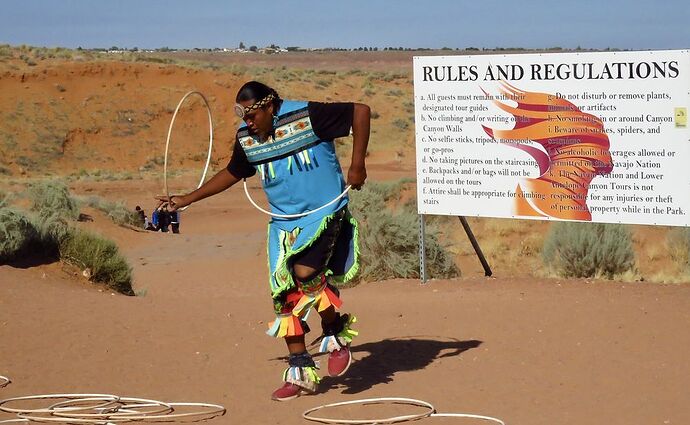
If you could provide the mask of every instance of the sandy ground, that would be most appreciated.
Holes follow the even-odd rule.
[[[690,286],[514,278],[495,269],[496,278],[483,278],[478,264],[460,279],[448,281],[433,280],[424,286],[414,279],[367,283],[343,291],[344,309],[357,315],[360,334],[353,348],[357,360],[343,378],[324,378],[318,394],[283,403],[270,401],[270,393],[279,385],[286,352],[282,343],[263,334],[272,315],[266,280],[265,237],[266,218],[252,210],[239,186],[193,207],[183,214],[181,235],[141,232],[117,227],[95,211],[88,226],[115,239],[133,265],[137,297],[121,296],[93,285],[56,263],[24,269],[0,265],[0,372],[14,381],[0,392],[0,398],[34,394],[77,392],[107,393],[164,400],[216,403],[226,406],[228,413],[207,423],[301,424],[304,409],[327,403],[373,397],[408,397],[430,401],[440,412],[460,412],[490,415],[513,425],[650,424],[690,424],[690,332]],[[373,406],[362,409],[348,408],[328,413],[342,418],[371,417],[419,410],[400,407],[388,409]],[[142,183],[136,192],[129,183],[109,189],[128,202],[155,191],[155,183]],[[479,420],[435,419],[423,423],[487,423]]]

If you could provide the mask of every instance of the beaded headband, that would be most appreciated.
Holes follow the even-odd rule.
[[[234,109],[236,115],[240,118],[244,118],[244,116],[252,111],[263,107],[270,103],[274,98],[274,94],[269,94],[269,95],[249,106],[245,107],[240,104],[236,104]]]

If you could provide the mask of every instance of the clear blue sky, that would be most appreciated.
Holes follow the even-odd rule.
[[[237,47],[240,42],[261,47],[274,43],[281,46],[358,48],[363,47],[477,47],[574,48],[673,49],[690,47],[690,2],[677,0],[642,1],[604,0],[552,1],[540,0],[474,0],[382,1],[372,0],[322,1],[292,0],[260,1],[208,0],[1,0],[0,5],[0,43],[55,47],[127,47],[152,48]]]

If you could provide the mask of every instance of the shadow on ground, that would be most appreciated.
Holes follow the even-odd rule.
[[[51,264],[59,261],[59,254],[53,251],[47,252],[42,252],[38,251],[30,254],[22,254],[14,258],[4,261],[0,261],[0,265],[7,265],[14,268],[25,269],[31,268],[43,265]]]
[[[353,346],[352,350],[355,360],[345,376],[337,378],[324,377],[319,387],[319,392],[324,392],[335,387],[344,387],[343,394],[356,394],[369,389],[376,385],[391,382],[397,372],[420,370],[431,364],[436,359],[456,356],[466,351],[480,346],[483,341],[473,340],[461,341],[453,338],[435,337],[401,337]],[[322,356],[320,360],[322,364],[322,370],[326,369],[327,356]]]

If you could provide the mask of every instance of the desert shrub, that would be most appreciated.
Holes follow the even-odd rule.
[[[394,206],[391,204],[399,204],[402,189],[409,179],[393,182],[369,182],[358,192],[352,193],[351,211],[360,224],[360,255],[361,265],[359,279],[373,281],[394,278],[419,278],[418,215],[412,202]],[[459,271],[453,261],[450,253],[438,241],[438,228],[431,225],[426,233],[427,268],[431,276],[437,278],[448,278],[458,276]]]
[[[408,122],[405,120],[401,118],[397,118],[392,122],[393,126],[401,130],[406,130],[409,126]]]
[[[672,228],[668,233],[666,239],[666,246],[673,261],[684,269],[690,272],[690,228],[686,227],[681,228]]]
[[[130,225],[138,227],[142,225],[138,214],[134,211],[129,209],[121,202],[111,202],[95,196],[91,196],[80,200],[82,202],[105,213],[113,222],[119,225]]]
[[[10,208],[0,208],[0,264],[15,258],[29,249],[32,244],[39,240],[39,236],[37,231],[27,216],[17,210]]]
[[[0,191],[0,208],[2,208],[8,206],[11,201],[13,196],[11,193],[7,193],[1,190]]]
[[[79,267],[90,271],[90,278],[95,281],[104,283],[118,292],[128,295],[135,295],[131,286],[131,268],[124,257],[120,253],[115,243],[99,236],[77,229],[72,229],[60,244],[60,255],[62,259]]]
[[[388,90],[385,94],[388,96],[392,96],[396,97],[401,96],[404,94],[402,90],[398,89],[390,89],[392,90]]]
[[[58,180],[49,180],[36,183],[29,186],[27,194],[32,203],[31,209],[44,219],[53,215],[64,217],[71,219],[77,219],[79,215],[79,211],[75,200],[70,194],[66,184]]]
[[[633,270],[635,263],[631,232],[624,225],[613,224],[565,222],[557,222],[552,225],[546,238],[542,252],[544,263],[559,275],[565,277],[605,277],[610,279],[627,271]]]

